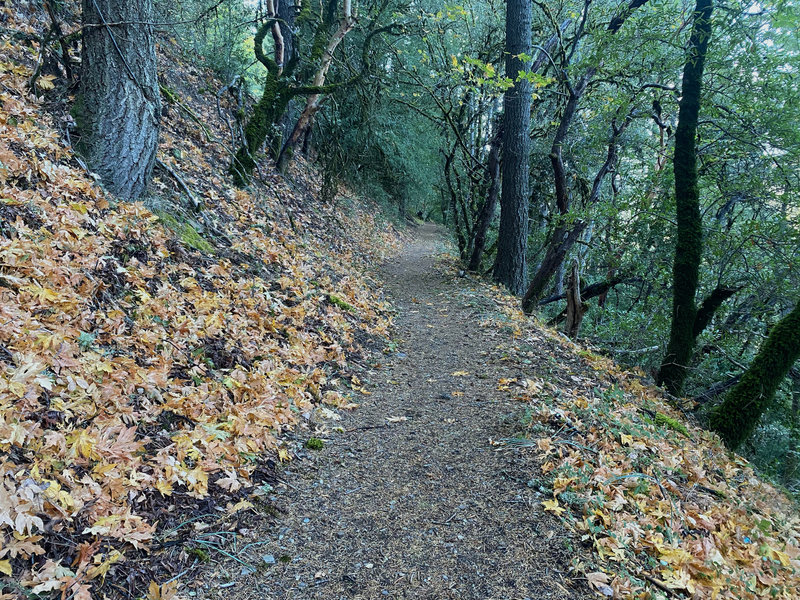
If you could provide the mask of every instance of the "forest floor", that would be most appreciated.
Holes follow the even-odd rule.
[[[380,269],[386,292],[396,308],[397,351],[383,365],[377,363],[363,373],[365,391],[360,406],[329,425],[344,428],[327,436],[323,450],[303,452],[286,473],[287,486],[281,496],[285,514],[254,538],[267,541],[257,551],[267,568],[237,578],[237,584],[210,585],[212,597],[241,598],[583,598],[591,595],[585,584],[577,584],[569,571],[573,542],[556,519],[541,508],[542,493],[527,484],[539,471],[533,454],[495,447],[491,441],[512,435],[519,422],[520,404],[496,388],[498,379],[518,377],[520,365],[505,358],[490,330],[480,326],[485,307],[475,305],[466,283],[439,262],[444,238],[441,229],[425,224],[404,250]]]

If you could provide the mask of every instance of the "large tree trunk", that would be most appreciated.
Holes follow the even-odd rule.
[[[531,102],[531,83],[524,77],[519,77],[520,72],[528,72],[532,47],[532,0],[508,0],[506,19],[506,75],[514,81],[514,86],[507,91],[504,98],[503,165],[501,212],[497,252],[493,270],[494,280],[506,286],[513,293],[518,295],[524,293],[527,273],[526,255],[528,231],[529,169],[530,137],[529,133]]]
[[[486,199],[480,211],[475,229],[473,247],[468,267],[469,271],[478,271],[485,248],[486,236],[495,214],[500,184],[500,154],[502,142],[502,125],[500,125],[492,140],[489,152],[486,175],[489,185]]]
[[[753,361],[735,388],[729,393],[724,402],[712,412],[710,422],[712,429],[716,430],[730,448],[735,449],[748,438],[756,426],[761,415],[770,405],[779,386],[800,354],[800,302],[793,310],[774,327]]]
[[[700,210],[696,153],[696,135],[701,96],[703,71],[711,30],[712,0],[697,0],[687,60],[684,67],[678,122],[675,136],[674,169],[677,225],[677,237],[673,271],[673,300],[671,333],[666,355],[659,370],[657,382],[667,388],[670,393],[677,395],[681,393],[687,373],[687,367],[693,353],[695,336],[693,330],[697,312],[695,299],[699,278],[699,270],[702,254],[702,216]]]
[[[161,106],[152,26],[148,24],[153,20],[152,0],[131,1],[97,0],[83,0],[83,36],[81,93],[74,109],[81,134],[79,149],[85,156],[88,167],[98,175],[106,189],[122,199],[135,199],[143,194],[149,181],[156,156]]]

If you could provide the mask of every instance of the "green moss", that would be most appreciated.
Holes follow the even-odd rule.
[[[309,0],[300,0],[300,9],[295,20],[296,25],[299,26],[310,21],[312,17],[312,13]]]
[[[266,78],[262,95],[259,101],[254,108],[251,116],[245,128],[246,145],[239,149],[229,170],[234,179],[235,184],[240,187],[247,185],[256,165],[254,158],[266,141],[268,152],[272,158],[276,158],[281,146],[281,136],[276,124],[281,118],[285,112],[291,99],[295,94],[288,81],[273,73],[269,72]]]
[[[355,308],[351,305],[337,296],[332,294],[327,294],[327,300],[333,305],[339,307],[345,310],[350,312],[354,312]]]
[[[794,363],[800,356],[800,302],[793,310],[774,327],[753,361],[737,385],[730,392],[723,403],[712,412],[710,418],[711,428],[717,431],[729,447],[734,449],[747,439],[755,428],[762,414],[773,401],[776,391]]]
[[[656,413],[655,419],[655,423],[661,426],[663,426],[678,432],[688,438],[690,437],[688,430],[684,425],[675,419],[661,413]]]
[[[320,439],[315,437],[311,437],[305,442],[305,447],[312,450],[322,450],[324,446],[324,442]]]
[[[182,242],[188,246],[194,249],[207,254],[214,254],[215,250],[214,246],[207,240],[190,224],[180,220],[171,214],[163,212],[155,212],[163,224],[177,235]]]
[[[200,562],[204,563],[209,561],[210,559],[209,553],[207,551],[200,548],[191,548],[187,551],[190,556],[196,557]]]
[[[161,94],[164,98],[169,104],[176,104],[178,101],[178,97],[176,92],[167,86],[161,85],[160,90]]]

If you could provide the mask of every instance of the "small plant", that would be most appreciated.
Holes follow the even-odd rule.
[[[312,450],[319,450],[323,449],[324,445],[323,440],[315,437],[311,437],[305,442],[305,447]]]
[[[208,562],[210,558],[209,553],[205,550],[197,547],[188,549],[188,554],[197,558],[199,562],[203,563]]]
[[[82,351],[86,351],[90,350],[96,339],[96,335],[84,332],[81,332],[78,339],[78,344]]]

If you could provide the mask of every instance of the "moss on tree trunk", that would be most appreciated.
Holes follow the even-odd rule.
[[[677,237],[673,270],[673,300],[671,333],[666,355],[659,370],[657,381],[675,395],[680,395],[687,373],[687,367],[692,356],[695,338],[693,330],[697,312],[695,299],[699,278],[699,270],[702,254],[702,216],[700,211],[696,149],[696,136],[701,97],[703,73],[708,44],[711,34],[712,0],[697,0],[688,56],[684,68],[678,123],[675,136],[674,169],[677,225]]]
[[[800,303],[776,325],[736,387],[729,393],[724,402],[711,413],[710,424],[730,448],[735,449],[748,438],[756,426],[762,413],[769,407],[780,384],[800,355]]]
[[[280,136],[277,125],[287,109],[290,100],[295,94],[288,81],[282,80],[279,74],[268,72],[261,98],[254,108],[252,115],[245,128],[245,144],[238,151],[233,162],[230,167],[230,172],[234,179],[236,185],[241,187],[247,185],[256,165],[255,157],[263,144],[267,141],[267,150],[272,158],[276,158],[280,147]]]

